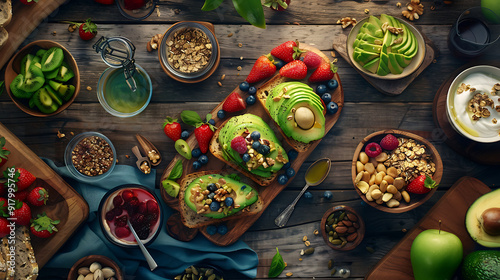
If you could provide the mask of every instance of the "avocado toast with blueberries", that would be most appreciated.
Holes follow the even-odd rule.
[[[269,185],[276,177],[278,172],[289,160],[286,152],[277,137],[269,126],[261,117],[251,114],[242,114],[244,115],[235,116],[227,120],[216,132],[210,143],[210,150],[213,155],[222,160],[232,167],[238,170],[260,185],[265,186]]]
[[[184,177],[180,184],[179,200],[180,204],[180,211],[183,224],[190,228],[196,228],[231,219],[255,214],[262,210],[263,203],[256,189],[249,184],[250,180],[245,178],[241,178],[229,170],[222,171],[204,171],[192,173]]]

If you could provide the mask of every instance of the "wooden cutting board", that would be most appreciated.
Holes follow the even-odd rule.
[[[441,229],[453,233],[459,237],[462,242],[464,251],[464,256],[473,251],[476,244],[469,235],[465,227],[465,215],[470,205],[478,198],[482,195],[491,191],[491,189],[479,180],[471,177],[461,177],[422,219],[384,258],[382,258],[369,274],[364,278],[373,280],[380,279],[387,279],[410,280],[414,279],[410,259],[410,249],[413,241],[420,232],[429,229],[438,228],[438,220],[442,221]]]
[[[20,1],[12,0],[12,6],[13,14],[12,19],[9,25],[5,27],[5,28],[9,34],[8,40],[4,46],[0,48],[0,70],[6,64],[17,49],[21,44],[42,21],[55,10],[67,0],[42,0],[35,4],[28,6],[24,5]]]
[[[45,187],[49,194],[49,199],[46,205],[38,207],[31,207],[32,217],[45,212],[50,218],[61,221],[57,226],[58,232],[51,237],[45,239],[31,236],[36,260],[40,269],[41,269],[87,218],[89,213],[89,207],[85,200],[51,168],[4,126],[0,122],[0,137],[5,137],[6,141],[5,147],[11,152],[5,165],[1,168],[0,172],[9,167],[15,166],[24,168],[29,171],[37,178],[33,185],[28,188],[29,190],[39,186]]]

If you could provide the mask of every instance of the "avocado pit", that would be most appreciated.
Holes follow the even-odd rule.
[[[500,236],[500,208],[489,208],[484,211],[481,216],[481,222],[483,230],[488,234],[494,236]]]
[[[314,125],[315,120],[315,116],[311,109],[307,107],[300,107],[298,108],[297,108],[294,114],[294,117],[295,121],[299,127],[305,130],[311,129]]]

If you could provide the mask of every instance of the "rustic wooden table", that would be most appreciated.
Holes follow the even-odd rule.
[[[440,1],[423,1],[425,13],[413,23],[431,39],[441,52],[439,56],[400,96],[387,96],[377,91],[366,81],[342,58],[338,62],[340,79],[344,88],[345,104],[339,120],[303,165],[295,179],[272,203],[260,218],[242,238],[259,256],[258,278],[265,278],[277,246],[288,265],[285,272],[292,272],[295,279],[329,278],[328,260],[333,259],[338,267],[350,268],[350,279],[362,279],[384,255],[412,228],[458,179],[465,175],[476,177],[492,188],[500,177],[497,167],[477,164],[458,154],[444,143],[445,136],[433,121],[432,103],[437,90],[453,71],[472,61],[455,57],[449,51],[446,38],[452,24],[463,10],[480,4],[479,0],[469,1],[456,1],[451,5],[445,5]],[[44,21],[23,44],[40,39],[54,40],[66,46],[74,56],[80,68],[82,89],[76,101],[61,114],[47,118],[38,118],[27,115],[13,105],[7,94],[0,95],[0,121],[39,156],[50,158],[62,165],[64,150],[70,137],[59,139],[56,132],[76,133],[87,131],[100,131],[110,138],[116,147],[120,164],[135,165],[135,160],[130,150],[135,143],[134,134],[139,133],[148,137],[160,150],[165,159],[157,169],[157,180],[175,153],[172,141],[163,134],[162,123],[166,115],[176,116],[184,109],[194,110],[203,115],[207,113],[237,86],[249,72],[256,58],[282,42],[292,39],[314,45],[330,57],[333,39],[340,34],[348,34],[350,28],[342,29],[335,21],[346,16],[363,19],[367,8],[372,15],[386,13],[400,18],[402,9],[396,6],[398,0],[346,1],[293,1],[288,11],[280,13],[265,9],[267,26],[265,30],[250,26],[238,16],[229,1],[225,1],[219,11],[201,12],[201,0],[169,0],[159,8],[161,15],[155,13],[144,21],[128,21],[120,14],[116,6],[104,6],[89,0],[71,0]],[[418,208],[402,214],[391,214],[376,210],[362,203],[351,182],[351,162],[354,150],[361,139],[372,132],[389,128],[416,131],[433,143],[441,155],[444,165],[444,175],[439,189],[431,199]],[[99,36],[126,36],[137,46],[135,61],[148,71],[153,82],[153,97],[147,109],[135,118],[120,118],[111,116],[99,104],[95,90],[99,76],[107,67],[91,47],[95,40],[88,42],[80,40],[77,33],[68,33],[66,24],[60,21],[82,21],[89,17],[98,23]],[[156,52],[146,52],[146,43],[153,35],[164,32],[171,24],[182,20],[200,20],[212,22],[221,47],[221,64],[212,77],[198,84],[183,84],[170,79],[161,69]],[[366,223],[366,234],[363,242],[356,250],[345,252],[334,251],[325,245],[320,235],[314,237],[313,230],[318,229],[322,215],[328,208],[341,204],[350,206],[361,213]],[[332,172],[321,185],[311,188],[312,199],[301,198],[286,228],[275,227],[274,219],[293,199],[304,185],[304,172],[312,161],[325,156],[333,160]],[[314,254],[299,261],[301,250],[305,248],[302,238],[306,234],[316,249]],[[499,59],[499,53],[491,50],[480,58],[490,61]],[[322,196],[325,190],[333,191],[332,200],[325,200]],[[221,88],[217,83],[224,73],[226,77]],[[372,254],[365,249],[370,246],[375,250]],[[401,1],[403,8],[407,1]]]

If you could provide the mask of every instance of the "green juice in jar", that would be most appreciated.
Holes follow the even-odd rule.
[[[143,71],[141,71],[138,67],[133,77],[136,83],[137,87],[135,92],[132,91],[126,81],[124,73],[122,68],[118,68],[108,75],[105,81],[104,92],[104,98],[110,107],[115,110],[122,113],[132,113],[137,111],[143,107],[148,100],[150,87],[148,79]]]

